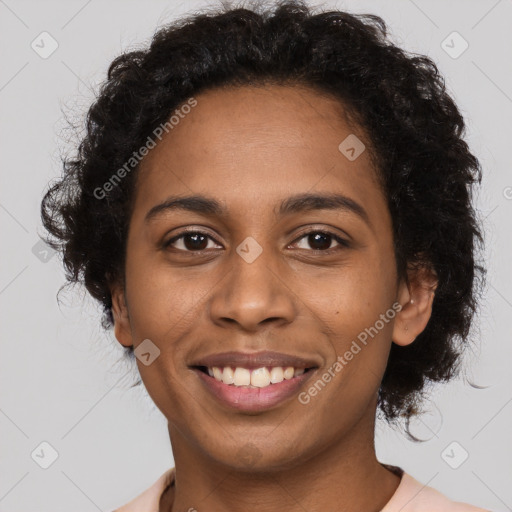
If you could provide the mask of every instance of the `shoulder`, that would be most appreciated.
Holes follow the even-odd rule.
[[[135,497],[130,501],[122,506],[112,511],[113,512],[158,512],[159,508],[159,501],[162,494],[165,489],[172,481],[174,477],[174,468],[170,468],[157,479],[151,486]]]
[[[490,512],[490,511],[465,503],[453,501],[435,489],[422,484],[410,475],[404,472],[400,483],[394,495],[381,512],[481,512]]]

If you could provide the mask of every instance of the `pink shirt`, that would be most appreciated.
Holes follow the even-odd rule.
[[[452,501],[435,489],[423,485],[407,473],[403,472],[400,484],[391,498],[380,512],[491,512],[468,504]],[[164,472],[154,484],[129,502],[112,512],[159,512],[159,499],[165,488],[174,481],[174,467]]]

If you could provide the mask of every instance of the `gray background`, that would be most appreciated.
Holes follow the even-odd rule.
[[[72,112],[84,113],[111,60],[122,51],[147,41],[158,25],[211,2],[129,1],[46,1],[0,0],[0,33],[2,60],[0,68],[1,152],[0,224],[2,243],[0,275],[1,341],[0,374],[0,511],[110,511],[150,486],[173,462],[165,420],[144,393],[126,389],[132,381],[129,366],[113,365],[123,353],[111,334],[101,332],[98,307],[79,289],[62,293],[60,308],[56,301],[56,292],[64,280],[59,258],[37,244],[41,228],[38,207],[47,182],[60,174],[59,156],[68,136],[61,109],[72,108]],[[428,441],[419,444],[379,423],[376,448],[381,461],[399,465],[421,482],[433,486],[450,497],[499,511],[512,510],[512,391],[510,325],[512,310],[510,219],[512,211],[511,137],[512,89],[512,0],[458,1],[325,1],[324,6],[378,14],[388,23],[393,40],[410,51],[427,54],[437,63],[468,122],[467,140],[484,167],[485,178],[476,202],[486,225],[489,283],[473,334],[475,342],[465,361],[465,374],[455,382],[433,389],[427,413],[410,427],[412,432]],[[40,33],[46,31],[59,43],[56,52],[44,59],[30,47],[33,41],[48,50],[51,42]],[[51,451],[39,445],[46,440],[59,455],[47,470],[40,467]],[[455,59],[465,43],[451,32],[457,31],[470,46]],[[465,450],[470,457],[456,469],[451,468],[462,460]],[[478,390],[467,382],[486,387]]]

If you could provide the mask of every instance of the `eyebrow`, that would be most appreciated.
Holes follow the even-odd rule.
[[[322,194],[304,193],[287,198],[279,205],[278,216],[285,216],[290,214],[316,210],[340,210],[354,213],[371,226],[368,214],[364,208],[354,200],[341,194],[332,193]],[[228,212],[227,208],[215,199],[200,195],[192,195],[183,197],[175,196],[171,196],[164,201],[152,207],[145,216],[145,223],[149,222],[165,212],[176,210],[183,210],[201,214],[219,216],[217,217],[227,216]]]

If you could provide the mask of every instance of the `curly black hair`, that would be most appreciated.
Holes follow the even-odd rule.
[[[390,42],[384,21],[378,16],[335,11],[315,12],[301,0],[275,2],[271,8],[223,6],[214,11],[191,14],[157,30],[147,48],[125,52],[114,59],[86,118],[86,132],[72,157],[64,158],[63,176],[48,188],[41,205],[42,222],[49,233],[47,244],[61,251],[68,283],[82,283],[103,308],[103,327],[112,327],[110,283],[124,281],[125,247],[138,167],[106,191],[105,182],[141,147],[156,127],[166,122],[175,109],[202,90],[231,85],[294,84],[305,85],[338,98],[368,134],[375,159],[376,175],[380,178],[392,218],[396,260],[399,276],[406,278],[407,268],[415,265],[434,269],[438,279],[431,319],[414,343],[404,347],[393,344],[379,392],[379,408],[389,422],[403,416],[408,419],[417,413],[427,382],[449,381],[460,368],[460,360],[478,304],[479,284],[483,284],[485,268],[477,262],[477,250],[483,246],[483,237],[472,202],[472,187],[481,181],[481,166],[463,139],[465,123],[434,62],[425,56],[406,52]]]

